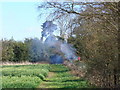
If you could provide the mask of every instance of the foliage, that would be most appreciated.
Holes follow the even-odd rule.
[[[88,82],[88,81],[85,80],[79,77],[75,76],[71,74],[69,69],[65,66],[57,64],[55,65],[51,64],[51,65],[46,64],[42,64],[40,65],[19,65],[7,66],[3,66],[2,69],[2,83],[3,89],[6,88],[91,88],[91,87]],[[49,71],[49,75],[52,73],[53,73],[53,76],[50,77],[50,76],[47,77],[48,73]]]
[[[118,36],[119,30],[118,26],[120,13],[118,9],[118,4],[120,3],[114,2],[48,2],[44,4],[37,7],[40,8],[45,8],[47,9],[52,8],[54,11],[48,16],[49,20],[57,21],[56,22],[59,27],[61,37],[60,35],[59,39],[62,41],[66,39],[68,43],[74,44],[73,45],[76,49],[76,54],[80,56],[82,61],[84,62],[87,69],[85,77],[93,84],[100,87],[119,87],[120,85],[120,69],[118,59],[118,52],[119,54],[118,47]],[[43,50],[37,48],[37,43],[35,46],[32,42],[32,39],[27,39],[23,42],[15,41],[12,39],[10,40],[2,40],[3,44],[2,55],[2,60],[5,61],[13,61],[17,62],[24,61],[29,61],[40,60],[40,57],[38,52],[40,52]],[[60,66],[62,72],[63,70],[66,72],[69,71],[64,68],[65,67]],[[29,49],[32,44],[32,48],[36,48],[31,50],[32,53],[29,53]],[[50,70],[54,72],[58,67],[59,69],[59,64],[58,66],[51,70],[50,68]],[[12,75],[6,71],[2,72],[7,75]],[[81,67],[81,64],[74,64],[78,67]],[[31,74],[33,72],[27,72],[34,76],[35,75]],[[60,74],[58,75],[64,76],[64,74]],[[48,50],[50,52],[54,50]],[[34,74],[38,76],[38,73]],[[46,57],[45,53],[43,53]],[[13,72],[12,69],[11,72]],[[23,73],[24,75],[24,70]]]
[[[71,43],[75,47],[77,51],[76,52],[81,58],[87,65],[87,71],[86,76],[91,82],[91,83],[101,87],[119,87],[120,85],[119,79],[120,77],[120,68],[118,62],[118,52],[119,54],[118,47],[118,34],[119,30],[118,25],[120,19],[119,18],[120,14],[118,9],[119,7],[119,3],[117,2],[74,2],[70,1],[72,2],[46,2],[48,3],[44,5],[44,4],[38,6],[38,8],[53,8],[54,11],[49,15],[50,19],[57,22],[60,28],[60,32],[64,32],[68,33],[66,34],[68,38],[67,39],[68,43]],[[65,37],[61,35],[62,39],[64,37],[66,40],[66,37]],[[62,19],[65,18],[67,19]]]
[[[20,41],[16,41],[13,39],[8,40],[4,39],[0,40],[2,41],[2,61],[5,62],[7,61],[16,62],[29,61],[29,57],[28,53],[29,51],[28,47],[26,43]]]
[[[66,66],[60,65],[56,64],[58,65],[52,65],[54,64],[50,65],[50,73],[52,74],[53,72],[53,76],[45,79],[45,82],[43,82],[43,85],[40,85],[40,88],[91,88],[91,87],[87,81],[79,77],[75,76],[70,73],[70,71]]]
[[[14,59],[14,55],[13,48],[14,44],[12,40],[3,40],[5,41],[1,40],[2,42],[2,61],[13,61]]]
[[[3,78],[2,81],[3,81],[2,84],[3,82],[2,87],[5,88],[33,88],[37,87],[42,80],[38,77],[34,76],[35,77],[29,76],[23,76],[19,77],[15,76],[14,77],[6,76],[1,77]]]
[[[43,50],[44,47],[41,46],[43,46],[41,42],[38,38],[27,38],[23,41],[15,41],[13,38],[9,40],[5,39],[3,39],[1,40],[2,44],[2,61],[5,62],[21,62],[28,61],[32,62],[39,61],[46,61],[45,56],[46,58],[45,53]]]
[[[20,61],[25,61],[29,60],[28,56],[29,58],[28,53],[28,48],[26,44],[22,42],[18,42],[16,43],[15,43],[13,48],[14,56],[14,61],[20,62],[18,61],[22,60]]]
[[[107,16],[105,15],[97,17],[94,15],[88,19],[82,21],[81,25],[75,28],[74,29],[74,33],[76,36],[76,38],[69,38],[68,41],[74,45],[77,49],[77,51],[81,56],[84,61],[85,59],[87,66],[88,64],[87,70],[86,77],[88,77],[92,84],[93,83],[99,86],[104,87],[118,87],[119,82],[118,81],[119,77],[118,64],[118,43],[118,28],[116,28],[118,23],[117,18],[118,20],[118,15],[117,11],[116,11],[114,11],[110,8],[107,8],[109,7],[109,3],[104,3],[103,9],[104,11],[104,7],[107,7],[106,10],[107,10],[106,13],[113,13],[109,16]],[[90,10],[95,8],[93,7],[87,7],[90,8],[85,10],[87,11],[83,11],[87,13],[88,11],[92,13],[94,13]],[[112,3],[110,4],[117,5],[117,3],[116,3]],[[116,16],[117,17],[115,19],[114,16]],[[116,25],[111,25],[114,23]],[[80,22],[79,20],[78,18],[78,22]],[[113,7],[116,8],[117,9],[117,7]],[[80,16],[79,18],[81,18]],[[115,14],[116,12],[116,15]],[[79,45],[81,46],[78,46]]]
[[[48,71],[49,67],[49,66],[47,63],[46,65],[44,64],[40,65],[21,65],[7,66],[3,66],[2,69],[2,82],[3,80],[2,84],[3,88],[36,88],[42,81],[43,79],[44,81],[45,77],[47,77],[49,70]]]

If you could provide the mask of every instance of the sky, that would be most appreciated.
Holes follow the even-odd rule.
[[[34,2],[31,0],[31,2],[25,2],[25,1],[23,2],[19,0],[17,0],[21,2],[14,2],[14,0],[10,2],[6,0],[0,0],[0,39],[2,38],[11,39],[12,37],[16,40],[24,40],[26,38],[32,38],[36,37],[40,38],[41,36],[41,31],[42,31],[41,27],[42,23],[44,23],[46,19],[46,17],[49,13],[51,11],[45,10],[40,10],[38,11],[37,7],[41,2],[37,3],[39,2]],[[40,18],[38,17],[40,13],[43,13],[46,12],[46,14],[42,15],[42,17]]]
[[[0,16],[2,20],[0,20],[1,22],[0,21],[0,25],[2,32],[2,38],[11,39],[12,37],[16,40],[21,41],[19,40],[24,40],[26,38],[32,38],[36,37],[40,38],[41,36],[41,30],[42,32],[41,27],[42,23],[44,23],[46,19],[45,17],[48,15],[44,15],[44,17],[39,18],[39,14],[42,12],[45,12],[45,10],[41,10],[41,11],[37,9],[37,5],[40,3],[36,2],[3,2],[1,3],[0,4]]]

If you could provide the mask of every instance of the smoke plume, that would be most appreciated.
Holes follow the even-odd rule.
[[[35,60],[40,61],[44,59],[45,60],[47,60],[51,62],[49,63],[55,64],[59,64],[63,63],[63,59],[72,60],[74,60],[78,57],[75,54],[75,50],[76,49],[72,48],[72,46],[68,44],[64,41],[59,39],[53,34],[56,29],[57,31],[57,25],[53,24],[53,22],[51,21],[45,21],[47,22],[43,23],[42,28],[43,31],[41,32],[42,36],[40,40],[38,39],[33,39],[32,42],[31,49],[33,60]]]

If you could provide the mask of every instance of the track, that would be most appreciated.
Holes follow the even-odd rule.
[[[50,65],[50,71],[48,77],[40,84],[38,88],[88,88],[89,86],[87,82],[87,81],[84,80],[79,77],[75,76],[71,74],[69,69],[66,67],[62,65]]]

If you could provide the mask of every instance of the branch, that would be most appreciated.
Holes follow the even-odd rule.
[[[82,16],[89,16],[102,15],[100,16],[106,15],[110,15],[112,14],[104,13],[99,13],[101,14],[97,13],[99,14],[95,13],[91,14],[87,13],[87,14],[77,12],[73,10],[70,11],[66,9],[62,8],[62,7],[59,3],[59,6],[55,5],[57,3],[51,4],[53,3],[48,2],[49,5],[53,6],[53,7],[61,10],[67,13],[72,14],[76,14]]]

